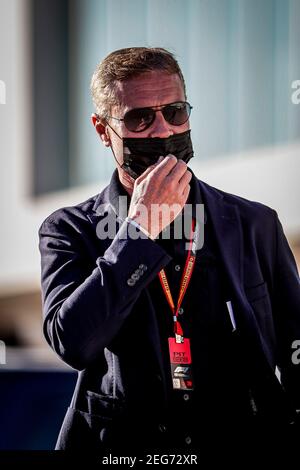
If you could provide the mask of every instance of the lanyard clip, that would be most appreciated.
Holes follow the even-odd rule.
[[[175,339],[176,343],[182,343],[184,342],[183,331],[181,326],[176,317],[176,321],[174,323],[174,327]]]

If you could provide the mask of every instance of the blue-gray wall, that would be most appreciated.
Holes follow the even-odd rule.
[[[300,2],[296,0],[93,0],[72,0],[70,38],[70,111],[71,115],[70,136],[70,160],[71,184],[94,182],[107,178],[114,166],[111,152],[103,147],[90,123],[90,115],[93,110],[90,97],[89,86],[91,75],[97,63],[111,51],[123,47],[144,45],[165,47],[175,53],[186,77],[189,100],[194,107],[191,122],[194,145],[198,159],[207,159],[250,148],[287,142],[300,138],[300,109],[291,102],[291,82],[300,77]]]

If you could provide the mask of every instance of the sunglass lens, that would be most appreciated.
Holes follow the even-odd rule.
[[[156,110],[149,108],[142,108],[138,109],[133,109],[127,112],[124,117],[124,122],[127,129],[133,132],[141,132],[145,130],[150,127],[154,120],[156,114]],[[163,114],[166,121],[170,124],[175,126],[179,126],[185,123],[189,118],[191,110],[191,106],[186,102],[177,102],[169,105],[165,105],[161,110]]]
[[[133,109],[125,114],[124,119],[124,123],[128,130],[135,132],[140,132],[144,130],[151,125],[153,121],[155,116],[155,112],[150,109]]]
[[[190,112],[191,109],[189,104],[187,103],[173,103],[175,104],[168,105],[164,107],[162,111],[165,118],[167,122],[168,122],[172,125],[181,125],[185,123],[189,118]]]

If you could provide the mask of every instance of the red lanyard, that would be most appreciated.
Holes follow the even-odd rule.
[[[171,309],[173,315],[174,327],[174,331],[176,342],[179,343],[183,342],[183,331],[179,321],[178,320],[178,313],[191,278],[195,262],[195,251],[192,249],[193,245],[193,237],[195,226],[195,220],[193,217],[191,227],[190,241],[188,253],[184,269],[182,276],[180,285],[180,289],[176,308],[175,306],[169,285],[164,269],[161,270],[158,275],[164,292],[169,305]]]

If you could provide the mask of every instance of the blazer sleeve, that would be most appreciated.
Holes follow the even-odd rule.
[[[292,399],[296,407],[300,409],[300,352],[298,355],[298,361],[294,350],[296,343],[300,349],[300,285],[299,276],[295,260],[286,238],[281,224],[275,212],[276,238],[276,254],[275,269],[274,292],[274,303],[273,303],[275,322],[277,327],[278,356],[282,384]]]
[[[99,239],[99,255],[93,267],[88,263],[86,246],[83,242],[84,233],[64,216],[53,219],[46,219],[39,229],[39,247],[41,255],[41,280],[44,323],[43,327],[46,340],[57,354],[70,366],[79,370],[86,368],[110,343],[121,328],[142,290],[171,259],[161,247],[144,235],[134,240],[128,236],[128,223],[124,221],[114,239],[105,252],[101,253]]]

